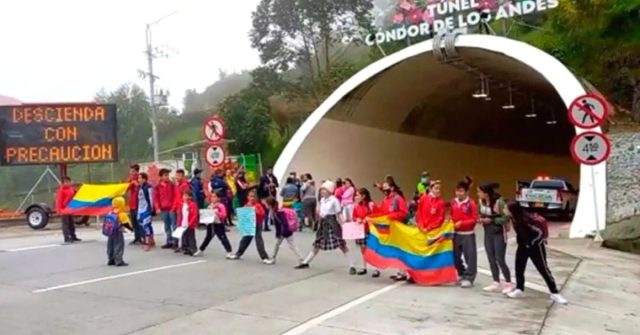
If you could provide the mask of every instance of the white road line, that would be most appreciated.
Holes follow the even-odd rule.
[[[99,282],[127,277],[141,274],[165,270],[193,265],[200,264],[206,262],[206,260],[200,260],[196,261],[165,266],[143,270],[126,273],[93,279],[72,283],[55,286],[47,288],[39,289],[32,291],[32,293],[42,293],[66,288],[84,285]]]
[[[357,306],[382,294],[392,290],[406,283],[404,282],[397,282],[358,298],[320,315],[297,326],[283,333],[282,335],[295,335],[302,334],[312,328],[317,326],[327,320],[345,312]]]
[[[9,249],[5,249],[4,251],[9,252],[16,252],[33,250],[50,248],[59,247],[63,246],[60,244],[46,244],[48,245],[44,245],[25,247]]]

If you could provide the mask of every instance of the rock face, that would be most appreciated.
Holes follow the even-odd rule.
[[[612,143],[612,149],[610,157],[607,163],[607,224],[618,222],[634,216],[640,215],[640,133],[623,133],[608,135]]]
[[[640,217],[636,217],[617,223],[608,225],[603,233],[603,240],[604,238],[603,246],[609,248],[632,253],[640,254]]]

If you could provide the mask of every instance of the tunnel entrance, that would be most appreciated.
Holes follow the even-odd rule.
[[[445,197],[453,196],[454,184],[468,174],[478,183],[491,181],[501,183],[500,191],[506,198],[515,198],[517,180],[530,180],[542,175],[565,179],[583,192],[594,184],[580,179],[585,171],[570,158],[569,145],[576,132],[567,119],[566,110],[572,99],[586,92],[581,84],[564,66],[550,56],[526,44],[495,36],[460,36],[456,49],[459,56],[456,61],[441,62],[432,51],[431,40],[408,48],[369,66],[343,85],[312,114],[285,149],[274,170],[280,178],[290,171],[312,173],[317,180],[349,176],[360,186],[370,187],[388,174],[392,174],[408,195],[412,194],[422,171],[429,171],[434,178],[442,180]],[[572,236],[584,236],[595,224],[594,197],[581,195],[574,220]],[[535,56],[527,53],[527,48],[535,50],[552,60],[535,67],[521,58]],[[570,76],[550,80],[559,65]],[[493,42],[499,44],[505,41],[512,46],[486,47]],[[598,178],[604,186],[597,188],[606,193],[603,171]]]

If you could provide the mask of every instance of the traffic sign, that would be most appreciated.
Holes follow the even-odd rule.
[[[603,125],[604,124],[609,113],[609,105],[606,100],[599,96],[594,94],[586,94],[575,99],[568,110],[569,119],[573,125],[580,128],[589,129],[595,128]]]
[[[221,167],[224,163],[226,158],[226,152],[222,146],[215,144],[211,144],[207,149],[205,153],[206,162],[213,168]]]
[[[220,117],[216,116],[213,116],[207,119],[206,119],[203,125],[202,131],[205,138],[208,142],[212,143],[216,143],[221,141],[224,137],[226,132],[226,128],[224,123]]]
[[[571,152],[573,157],[576,162],[587,165],[596,165],[608,159],[611,149],[611,144],[608,138],[604,134],[596,132],[590,131],[576,135],[571,144]]]

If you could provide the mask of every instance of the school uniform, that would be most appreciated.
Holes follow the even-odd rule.
[[[192,199],[187,201],[183,201],[180,207],[181,208],[178,214],[178,221],[181,227],[187,228],[183,234],[181,243],[184,254],[193,255],[197,250],[197,243],[195,233],[199,220],[199,212],[196,204]]]
[[[455,230],[454,241],[454,251],[455,263],[459,278],[473,283],[477,275],[477,251],[475,229],[478,219],[478,209],[476,203],[469,197],[463,200],[455,199],[451,202],[451,218],[454,223],[461,223]]]
[[[362,220],[365,230],[365,239],[356,239],[356,244],[359,246],[366,246],[366,239],[369,233],[368,223],[364,222],[369,215],[378,211],[376,204],[373,202],[365,203],[361,202],[354,206],[353,215],[353,220],[355,221]]]
[[[544,280],[548,287],[550,293],[555,294],[559,292],[556,282],[548,266],[546,248],[546,241],[548,237],[548,226],[546,221],[541,215],[524,213],[523,217],[521,221],[515,221],[513,226],[517,237],[517,246],[515,268],[517,289],[525,291],[525,273],[528,260],[530,259]]]
[[[117,213],[112,211],[104,217],[102,231],[103,235],[107,236],[107,248],[108,266],[127,266],[123,259],[125,244],[123,229],[123,220],[128,220],[127,213]]]
[[[138,223],[142,226],[142,230],[145,238],[153,238],[154,235],[152,223],[153,210],[154,206],[153,200],[153,190],[150,184],[146,183],[140,185],[138,192],[138,200],[137,217]]]
[[[68,205],[72,200],[76,192],[74,187],[69,185],[61,185],[56,194],[56,201],[55,205],[57,213],[62,213],[66,209]],[[75,231],[75,224],[72,215],[62,214],[62,229],[64,238],[64,242],[71,242],[78,241]]]
[[[159,212],[160,216],[164,223],[164,228],[166,239],[166,241],[162,248],[177,247],[178,243],[177,239],[173,238],[172,234],[176,227],[176,198],[177,192],[176,187],[173,183],[165,181],[161,181],[154,187],[154,203],[156,211]],[[180,197],[177,199],[181,199],[181,195]]]
[[[289,246],[289,247],[299,260],[302,264],[303,258],[294,240],[293,236],[297,226],[296,224],[290,224],[293,222],[298,223],[298,218],[294,210],[289,208],[284,208],[278,211],[269,210],[268,219],[271,224],[275,227],[276,242],[272,256],[272,259],[275,261],[281,245],[285,240]]]
[[[225,249],[227,253],[231,253],[232,249],[231,245],[227,237],[224,223],[226,222],[228,214],[226,210],[226,206],[222,203],[218,202],[220,203],[210,205],[210,208],[214,210],[216,214],[217,219],[214,223],[207,225],[206,230],[206,235],[199,249],[202,253],[206,249],[213,238],[214,234],[217,236],[220,241]]]
[[[262,235],[262,230],[263,228],[261,223],[265,218],[266,214],[262,204],[256,201],[246,203],[246,207],[255,207],[256,217],[255,242],[258,253],[260,257],[263,261],[269,259],[268,255],[265,249],[264,242]],[[239,244],[238,250],[235,255],[239,259],[244,253],[253,240],[255,236],[243,236]]]
[[[320,199],[319,211],[320,221],[318,230],[316,233],[316,238],[313,243],[313,247],[322,250],[332,250],[346,247],[346,243],[344,239],[342,239],[342,231],[341,226],[338,220],[338,215],[340,215],[342,210],[339,201],[334,195]]]
[[[437,229],[444,223],[445,217],[445,202],[439,197],[432,196],[431,194],[426,194],[421,196],[418,205],[416,216],[416,222],[418,227],[423,230],[429,231]]]

